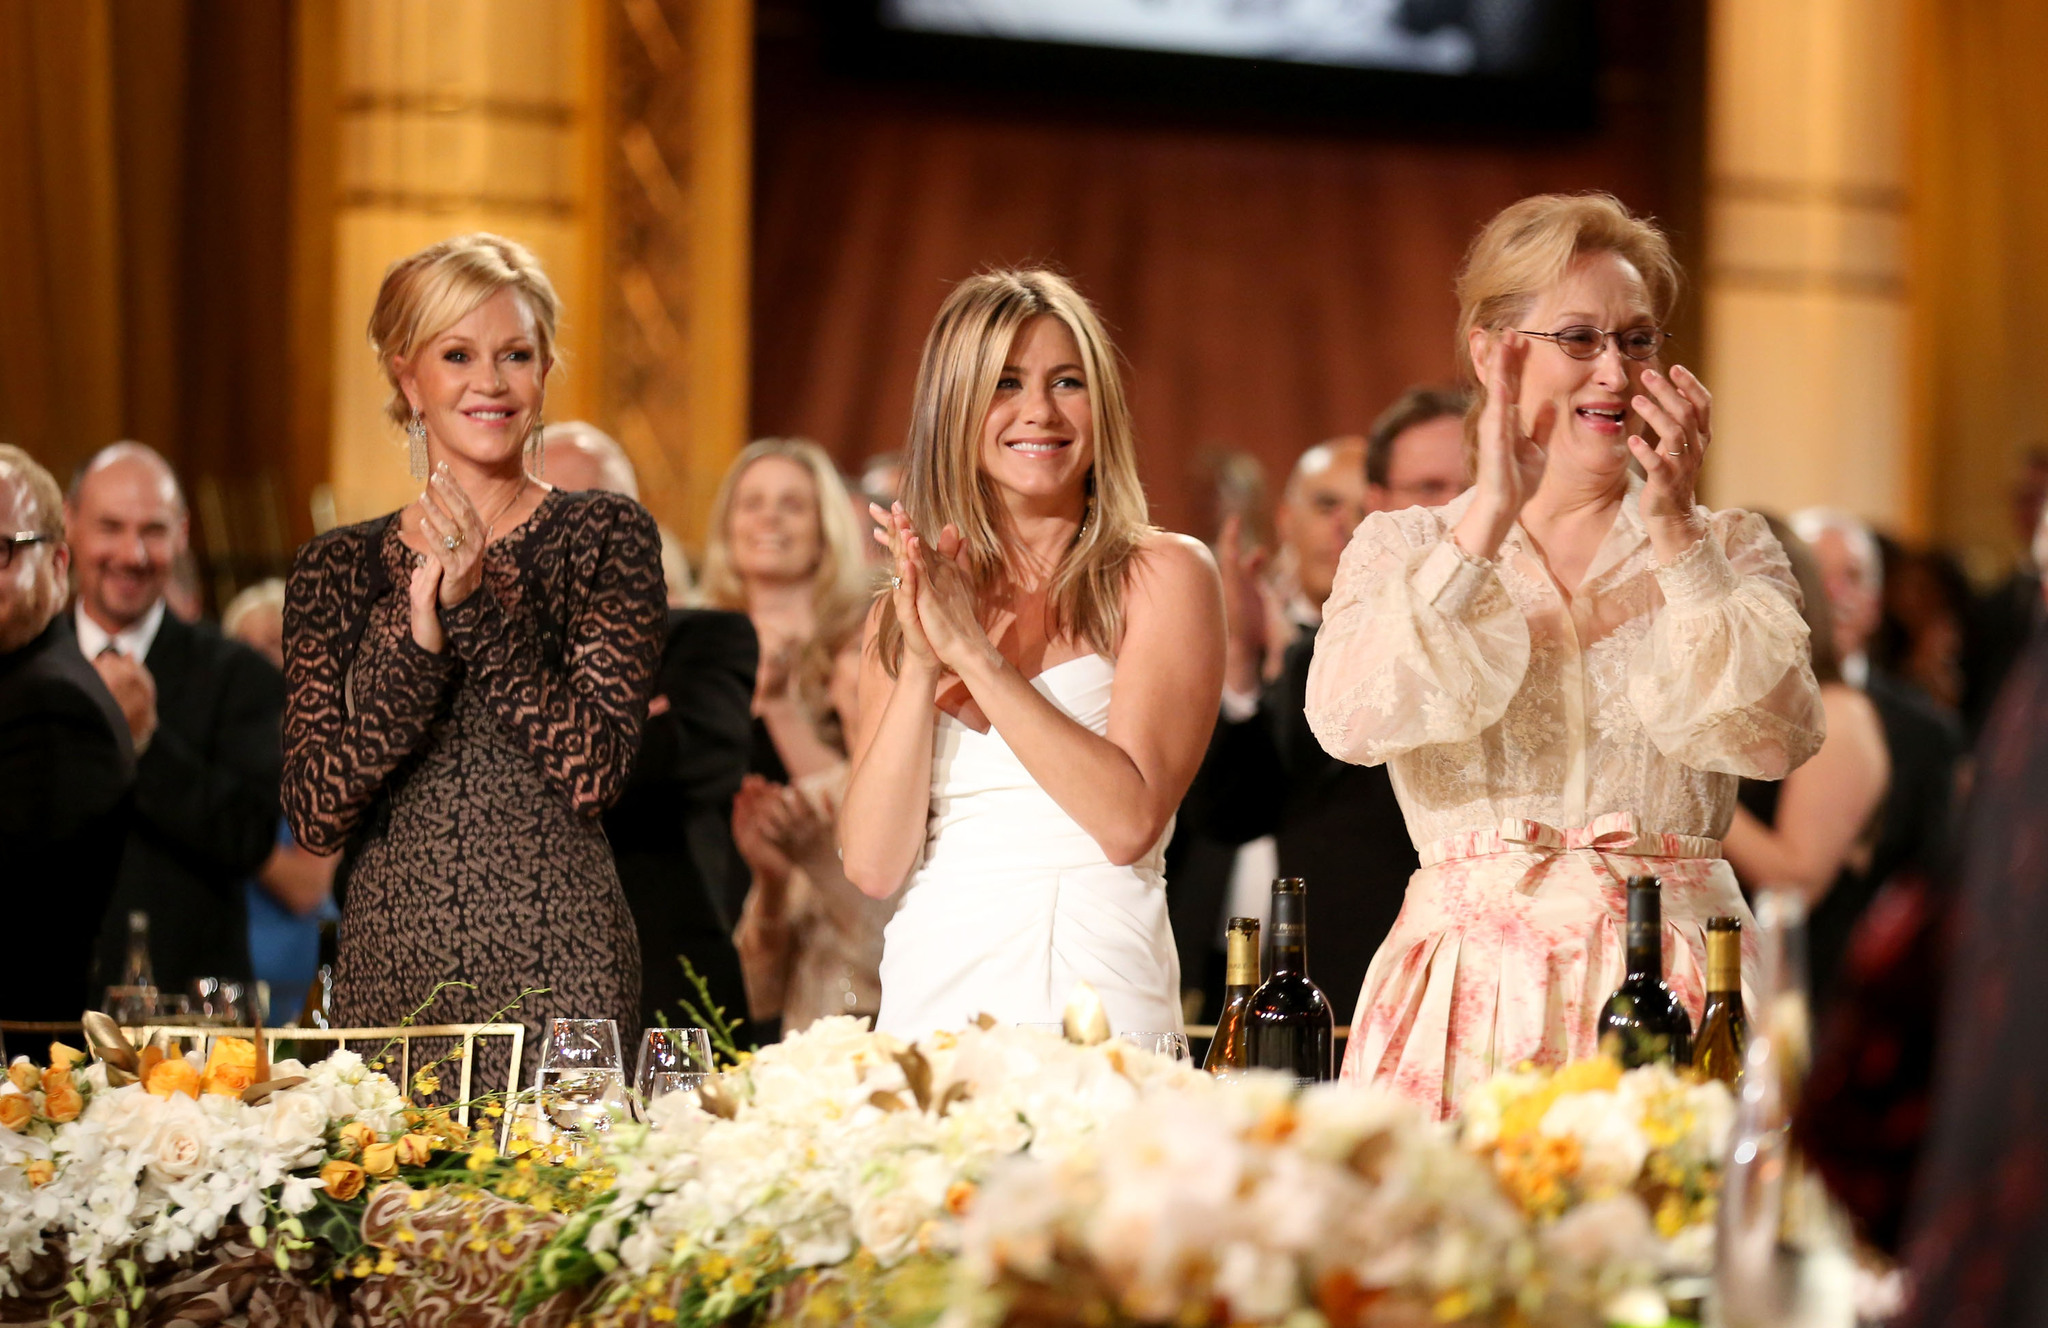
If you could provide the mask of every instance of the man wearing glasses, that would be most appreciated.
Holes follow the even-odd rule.
[[[52,476],[21,449],[0,444],[0,790],[0,899],[14,940],[0,992],[0,1019],[74,1021],[86,1007],[92,941],[115,883],[126,833],[134,764],[127,724],[105,685],[79,651],[63,609],[69,560],[60,490]]]

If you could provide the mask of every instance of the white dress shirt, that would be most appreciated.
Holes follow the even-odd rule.
[[[79,605],[74,610],[75,630],[78,644],[85,658],[91,662],[110,644],[120,654],[140,662],[145,660],[166,611],[166,601],[161,598],[137,621],[118,633],[109,634]]]

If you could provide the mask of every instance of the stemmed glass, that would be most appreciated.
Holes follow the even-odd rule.
[[[1191,1058],[1190,1044],[1185,1034],[1177,1032],[1126,1032],[1118,1035],[1120,1040],[1180,1063],[1188,1062]]]
[[[645,1029],[640,1047],[634,1079],[634,1093],[640,1119],[648,1120],[649,1109],[655,1100],[672,1092],[696,1090],[714,1071],[708,1029],[695,1027]]]
[[[625,1107],[622,1057],[616,1020],[551,1019],[536,1084],[543,1121],[567,1135],[583,1139],[609,1129],[615,1110]]]

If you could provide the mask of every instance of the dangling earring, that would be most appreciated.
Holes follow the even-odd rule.
[[[412,478],[424,481],[429,475],[429,458],[426,442],[427,432],[421,412],[415,409],[405,429],[409,437],[409,467]]]
[[[544,421],[541,415],[537,412],[533,427],[529,434],[525,449],[527,474],[537,481],[541,479],[544,468],[545,454]]]

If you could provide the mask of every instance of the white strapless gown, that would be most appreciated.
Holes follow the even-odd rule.
[[[922,863],[905,888],[903,903],[885,930],[878,1029],[908,1038],[962,1026],[984,1012],[1005,1023],[1058,1022],[1077,980],[1095,987],[1117,1032],[1181,1031],[1178,962],[1167,909],[1162,863],[1167,834],[1133,866],[1113,866],[1093,839],[1040,787],[997,732],[982,734],[941,711],[936,722],[929,829]],[[1099,735],[1106,730],[1114,673],[1111,660],[1091,654],[1043,670],[1032,684],[1061,711]]]

